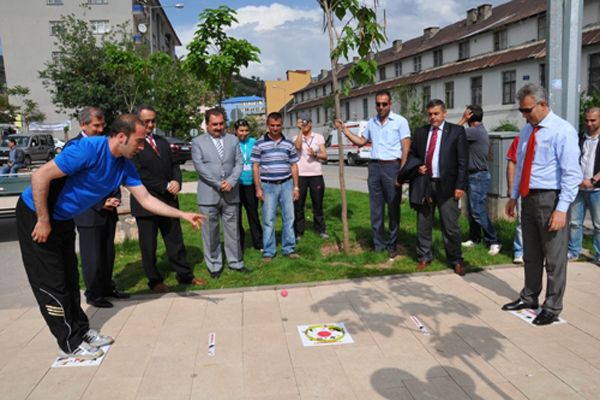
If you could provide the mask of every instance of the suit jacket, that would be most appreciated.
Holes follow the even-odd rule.
[[[444,125],[439,152],[440,185],[438,185],[438,200],[443,201],[454,196],[454,190],[458,189],[466,191],[468,186],[468,144],[464,127],[446,121]],[[411,143],[411,148],[410,153],[421,160],[424,165],[427,151],[427,143],[430,125],[415,129],[414,137]]]
[[[107,223],[108,219],[117,220],[118,218],[118,214],[116,209],[111,210],[107,210],[103,208],[106,198],[113,197],[121,198],[120,188],[107,196],[89,209],[78,215],[73,218],[75,224],[79,227],[88,227],[103,226]],[[65,148],[77,141],[85,137],[81,132],[80,134],[66,143]]]
[[[157,135],[153,135],[157,147],[159,151],[160,156],[156,154],[152,147],[146,142],[144,149],[135,156],[132,160],[137,169],[143,184],[151,194],[160,200],[174,207],[178,207],[178,198],[167,191],[167,185],[172,180],[176,180],[181,186],[182,180],[182,175],[179,165],[172,160],[170,146],[168,142],[162,137]],[[131,212],[134,217],[148,217],[154,215],[142,207],[137,201],[134,196],[130,196]]]
[[[238,139],[234,135],[228,134],[223,135],[222,139],[224,154],[222,161],[219,155],[210,134],[206,133],[194,138],[192,142],[192,158],[195,168],[198,173],[199,177],[197,189],[197,203],[200,205],[217,205],[221,198],[228,203],[239,203],[239,192],[236,187],[239,181],[243,166],[243,161]],[[220,185],[224,179],[232,186],[233,190],[226,192],[220,192]]]

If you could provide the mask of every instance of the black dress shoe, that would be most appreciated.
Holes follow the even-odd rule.
[[[221,271],[212,272],[211,270],[210,274],[211,278],[216,279],[218,279],[220,277],[221,273]]]
[[[518,300],[508,303],[502,306],[502,310],[507,311],[514,311],[524,309],[536,309],[540,306],[536,303],[527,303],[522,300],[523,299],[518,299]]]
[[[113,304],[109,301],[107,300],[103,297],[99,297],[93,299],[89,298],[86,300],[87,304],[91,305],[98,308],[112,308]]]
[[[106,297],[109,297],[117,299],[126,299],[130,298],[130,294],[127,293],[119,290],[120,289],[114,288],[113,290],[106,295]]]
[[[542,309],[542,310],[536,317],[532,322],[532,324],[539,326],[548,325],[554,322],[559,320],[558,315],[544,309]]]
[[[244,265],[244,267],[237,269],[232,269],[232,271],[244,273],[251,273],[252,271],[253,270],[246,268]]]

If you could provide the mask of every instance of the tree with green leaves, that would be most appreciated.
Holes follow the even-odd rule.
[[[14,123],[18,116],[21,116],[24,126],[30,122],[44,121],[45,115],[40,111],[37,103],[28,97],[30,92],[29,88],[21,86],[17,86],[9,88],[2,86],[0,89],[0,123]],[[20,106],[10,103],[9,97],[20,98]]]
[[[328,34],[329,38],[332,81],[336,116],[341,116],[340,93],[340,86],[338,82],[337,67],[340,58],[348,59],[352,52],[357,52],[359,59],[352,66],[348,74],[348,82],[342,89],[344,93],[348,94],[352,84],[363,85],[373,83],[377,69],[377,62],[371,55],[386,39],[382,26],[378,23],[376,11],[378,1],[374,0],[372,8],[356,0],[317,0],[324,14],[324,29]],[[339,171],[340,191],[342,206],[342,211],[343,248],[346,253],[350,250],[349,231],[348,227],[346,189],[343,162],[339,162]],[[344,160],[343,146],[339,146],[339,159]],[[343,143],[342,131],[338,130],[338,143]],[[340,32],[336,24],[342,24]]]
[[[242,67],[247,67],[250,62],[260,62],[259,56],[260,50],[245,39],[237,39],[226,34],[225,29],[238,22],[235,10],[223,5],[216,9],[205,9],[199,16],[199,22],[193,39],[187,46],[189,52],[185,59],[185,63],[189,70],[195,75],[197,79],[205,81],[210,89],[218,93],[219,106],[225,97],[231,95],[233,91],[232,83],[234,75],[239,74]]]

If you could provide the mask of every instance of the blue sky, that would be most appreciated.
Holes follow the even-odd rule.
[[[261,63],[254,63],[242,72],[245,76],[255,75],[265,79],[285,79],[285,71],[293,69],[310,69],[315,76],[323,68],[328,68],[328,39],[322,30],[322,14],[316,0],[294,1],[287,0],[267,1],[237,0],[215,3],[204,0],[179,0],[185,4],[184,9],[165,8],[178,35],[184,44],[177,53],[181,55],[185,55],[185,45],[192,39],[198,20],[198,16],[205,7],[215,8],[224,3],[237,11],[239,24],[228,31],[229,36],[246,39],[261,49]],[[491,3],[494,7],[507,1],[502,0],[451,0],[437,1],[419,0],[379,0],[379,15],[385,8],[387,23],[388,47],[394,39],[408,40],[421,35],[424,28],[431,26],[444,26],[464,18],[467,10],[483,3]],[[179,1],[161,0],[162,5],[172,5]]]

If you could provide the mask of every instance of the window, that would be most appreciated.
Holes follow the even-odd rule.
[[[502,73],[502,104],[512,104],[515,102],[516,84],[516,70],[506,71]]]
[[[450,109],[454,108],[454,82],[452,81],[450,82],[446,82],[445,85],[445,100],[446,106],[449,110]]]
[[[47,5],[63,5],[63,0],[47,0]]]
[[[477,76],[479,77],[475,77],[471,78],[471,104],[475,104],[480,105],[482,104],[482,76]]]
[[[508,47],[507,38],[507,31],[508,30],[505,29],[494,32],[494,51],[497,51],[505,49]]]
[[[58,31],[61,27],[61,21],[50,21],[50,35],[52,36],[56,36],[58,32]]]
[[[350,103],[348,100],[345,104],[345,108],[346,120],[350,120]]]
[[[464,60],[469,58],[470,56],[470,42],[468,41],[464,41],[459,43],[459,54],[458,59],[460,60]]]
[[[316,120],[317,124],[320,124],[320,107],[317,107],[316,110]]]
[[[413,58],[413,71],[416,72],[420,72],[421,70],[421,56],[417,56]]]
[[[300,95],[301,100],[303,103],[304,99],[304,92],[301,92]]]
[[[103,5],[108,4],[108,0],[88,0],[88,4],[93,5]]]
[[[325,92],[327,92],[326,85],[323,85],[322,90],[322,95],[325,96],[326,96],[327,93]]]
[[[395,70],[395,77],[398,77],[402,75],[402,62],[397,62],[394,64]]]
[[[379,80],[382,81],[386,79],[386,70],[385,66],[381,66],[380,68],[379,66]]]
[[[437,67],[442,65],[443,63],[443,50],[441,49],[437,49],[439,50],[434,50],[433,54],[434,62],[434,67]]]
[[[293,116],[291,112],[289,115],[289,126],[293,126]]]
[[[589,65],[589,81],[587,93],[591,93],[594,91],[600,90],[600,53],[590,54]]]
[[[546,15],[545,13],[541,15],[540,15],[537,20],[537,39],[540,40],[545,40],[546,38]]]
[[[426,110],[426,106],[427,104],[431,99],[431,87],[429,86],[424,86],[422,89],[422,107],[424,111]]]
[[[545,88],[547,87],[546,82],[546,68],[545,64],[540,64],[539,69],[539,71],[540,85]]]
[[[319,97],[318,90],[318,88],[315,88],[314,93],[315,91],[315,98]]]
[[[368,98],[364,97],[362,101],[363,111],[363,119],[367,120],[369,118],[368,107]]]
[[[111,29],[110,24],[108,20],[91,20],[90,23],[92,30],[93,34],[104,34],[109,33]]]

